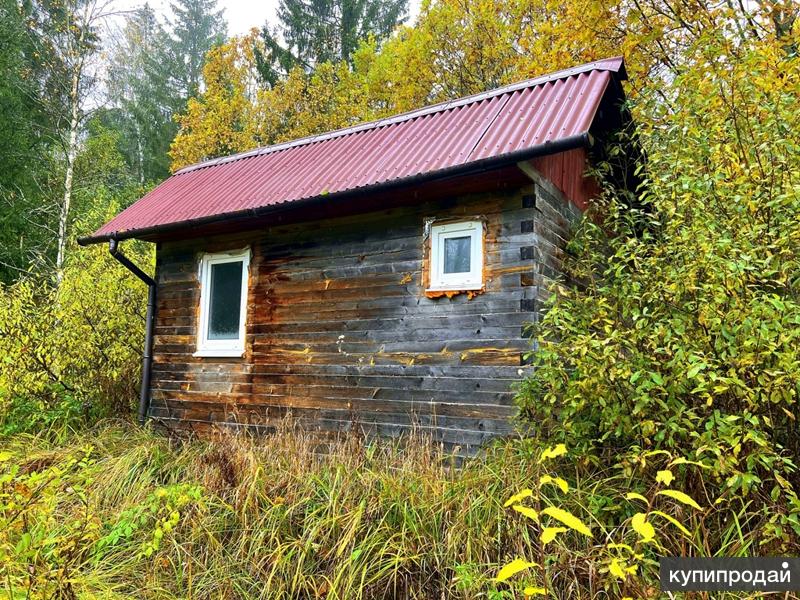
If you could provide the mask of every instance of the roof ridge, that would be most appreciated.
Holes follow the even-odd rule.
[[[211,159],[190,165],[176,171],[173,175],[178,175],[256,156],[264,155],[335,138],[388,126],[482,101],[498,96],[541,85],[591,71],[598,70],[621,72],[622,79],[626,77],[623,56],[618,56],[598,60],[537,77],[524,80],[475,94],[422,107],[417,109],[335,130],[267,146],[257,148],[244,152]]]

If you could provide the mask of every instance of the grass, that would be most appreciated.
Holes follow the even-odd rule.
[[[450,460],[424,439],[407,439],[401,452],[397,445],[367,444],[355,435],[330,443],[321,453],[318,439],[293,429],[256,441],[245,435],[222,435],[211,441],[176,442],[129,425],[106,424],[90,432],[51,442],[46,435],[19,435],[6,439],[2,448],[10,456],[5,464],[18,464],[22,473],[42,472],[56,465],[65,465],[91,443],[93,462],[84,468],[86,503],[63,490],[78,487],[70,477],[56,483],[61,498],[48,514],[35,515],[55,529],[86,512],[99,521],[92,540],[100,539],[121,522],[135,521],[135,530],[112,545],[97,562],[90,551],[79,564],[69,587],[77,593],[101,597],[132,594],[150,598],[413,598],[474,597],[475,589],[485,589],[492,572],[507,556],[524,552],[523,541],[513,533],[502,503],[509,490],[521,485],[525,472],[482,460],[472,461],[462,469],[453,469]],[[162,506],[140,516],[135,511],[151,503],[158,489],[179,495],[186,484],[202,488],[202,499],[185,505],[177,525],[164,535],[156,552],[144,557],[141,550],[159,524]],[[21,564],[10,570],[23,573]]]
[[[125,423],[104,423],[90,430],[71,434],[53,431],[33,435],[21,434],[0,440],[0,574],[11,598],[279,598],[378,599],[517,598],[509,585],[491,580],[500,566],[519,556],[546,564],[551,597],[596,598],[623,595],[607,573],[609,541],[629,541],[625,515],[619,517],[625,490],[636,488],[636,482],[611,471],[586,473],[572,466],[569,495],[551,491],[562,506],[585,519],[596,533],[593,539],[567,533],[547,547],[547,555],[534,542],[527,520],[502,505],[511,493],[530,486],[539,476],[534,442],[505,442],[458,468],[431,441],[415,436],[401,444],[367,443],[355,434],[321,445],[319,439],[291,427],[266,438],[227,434],[205,441],[177,441]],[[713,533],[708,516],[674,513],[693,531],[690,540],[666,530],[660,552],[734,555],[751,553],[757,535],[746,510],[713,517]],[[640,566],[647,573],[632,595],[654,595],[657,565],[651,550]],[[719,539],[718,547],[708,547],[710,539]],[[559,466],[569,470],[568,459]]]

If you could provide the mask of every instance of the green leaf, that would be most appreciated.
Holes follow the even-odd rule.
[[[688,378],[694,378],[700,371],[704,369],[706,365],[703,363],[697,363],[687,371],[686,376]]]
[[[21,536],[15,548],[15,552],[18,554],[22,554],[30,547],[31,539],[31,534],[28,532],[24,532]]]

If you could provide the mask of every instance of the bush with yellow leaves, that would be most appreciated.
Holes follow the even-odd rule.
[[[532,487],[523,489],[509,498],[504,505],[523,517],[521,524],[530,543],[530,556],[516,557],[498,570],[494,581],[501,584],[507,582],[512,589],[519,588],[525,596],[557,596],[565,592],[564,581],[573,580],[575,591],[587,591],[598,585],[598,580],[582,581],[574,560],[585,561],[584,569],[600,574],[604,589],[619,596],[647,597],[653,593],[658,562],[655,558],[676,547],[675,539],[684,539],[690,546],[698,540],[696,527],[705,509],[684,492],[669,487],[675,478],[670,468],[690,463],[682,458],[669,460],[668,466],[658,471],[650,498],[635,492],[624,494],[624,501],[635,506],[636,513],[628,517],[630,507],[620,504],[620,516],[607,514],[599,518],[585,511],[579,516],[571,512],[572,506],[582,506],[580,501],[571,501],[568,497],[571,488],[567,481],[547,468],[555,458],[568,455],[564,443],[542,450],[537,462],[538,466]],[[606,494],[611,490],[598,484],[591,492]],[[560,495],[552,496],[545,490],[556,490]],[[650,456],[663,454],[669,458],[668,453],[651,453]],[[662,530],[660,520],[669,527]]]

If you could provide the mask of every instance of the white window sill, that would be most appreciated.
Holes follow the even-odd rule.
[[[243,349],[201,349],[192,354],[195,357],[206,357],[210,358],[219,357],[219,358],[226,357],[242,357],[245,353]]]
[[[477,284],[469,283],[471,284],[458,285],[454,285],[430,287],[425,290],[427,292],[452,292],[475,291],[479,291],[484,289],[484,286],[481,284]]]

